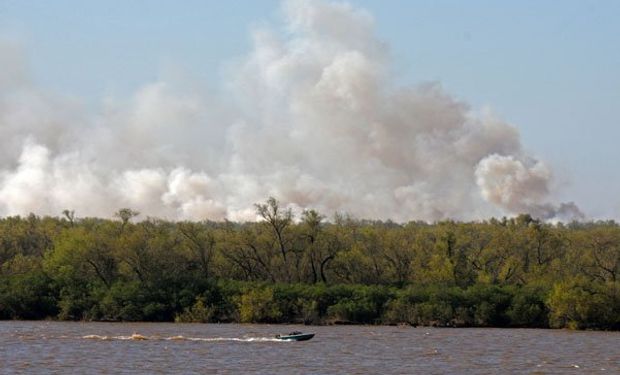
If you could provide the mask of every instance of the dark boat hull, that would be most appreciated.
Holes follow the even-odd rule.
[[[306,341],[311,339],[316,335],[313,333],[309,333],[307,334],[287,335],[276,337],[280,340],[287,341]]]

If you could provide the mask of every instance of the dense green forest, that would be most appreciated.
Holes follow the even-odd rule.
[[[9,217],[0,219],[0,319],[39,319],[137,321],[309,323],[313,324],[348,323],[455,326],[548,327],[586,329],[620,329],[620,227],[614,221],[561,224],[546,224],[524,214],[514,218],[479,222],[397,223],[354,219],[341,214],[329,219],[310,209],[297,218],[272,198],[254,208],[263,221],[247,223],[221,222],[173,222],[141,217],[129,208],[117,211],[115,220],[76,217],[72,211],[65,211],[62,217]]]

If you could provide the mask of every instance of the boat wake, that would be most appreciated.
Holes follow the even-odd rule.
[[[129,336],[125,336],[121,335],[117,336],[99,335],[88,335],[82,336],[83,339],[98,340],[125,340],[142,341],[146,340],[157,341],[188,341],[211,342],[286,342],[276,338],[266,337],[243,337],[239,338],[235,337],[214,337],[210,338],[206,337],[197,337],[175,336],[146,336],[135,333]]]

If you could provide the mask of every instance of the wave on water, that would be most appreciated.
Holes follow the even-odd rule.
[[[214,337],[210,338],[206,337],[187,337],[179,335],[167,337],[163,336],[146,336],[135,333],[129,336],[125,336],[121,335],[117,336],[99,335],[94,334],[82,336],[83,339],[102,340],[126,340],[141,341],[148,340],[171,341],[191,341],[214,342],[226,342],[224,341],[233,342],[287,342],[285,341],[270,337]]]
[[[226,341],[249,342],[285,342],[287,341],[274,338],[266,337],[247,337],[241,338],[219,337],[214,338],[186,338],[187,340],[192,341],[202,341],[213,342]]]
[[[92,335],[86,335],[81,338],[85,339],[89,339],[106,340],[110,340],[113,338],[110,336],[98,335],[94,335],[94,334]]]

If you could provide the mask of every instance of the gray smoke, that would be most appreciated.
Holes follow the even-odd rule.
[[[552,174],[547,166],[524,153],[517,130],[485,110],[477,111],[446,93],[438,83],[403,88],[393,83],[387,46],[375,37],[373,16],[348,4],[300,0],[283,3],[285,33],[260,28],[252,33],[253,49],[243,60],[229,67],[229,80],[214,92],[170,79],[145,85],[128,101],[106,97],[98,113],[89,113],[75,100],[43,92],[30,82],[19,48],[0,41],[0,197],[0,215],[36,213],[58,215],[65,209],[74,209],[79,216],[111,216],[116,209],[130,206],[146,215],[174,219],[209,219],[256,220],[253,205],[272,195],[294,209],[313,208],[325,213],[344,211],[358,217],[398,220],[474,219],[525,212],[548,220],[567,220],[584,217],[574,203],[555,205],[550,201]]]

